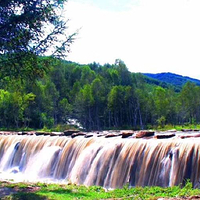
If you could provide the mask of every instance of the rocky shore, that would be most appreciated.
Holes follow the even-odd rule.
[[[163,131],[143,130],[138,131],[128,130],[115,130],[103,131],[85,132],[77,130],[73,130],[72,129],[61,132],[54,132],[34,131],[22,131],[18,132],[12,131],[0,131],[0,135],[31,135],[42,136],[40,135],[47,136],[62,136],[74,138],[79,136],[80,137],[88,138],[93,137],[98,137],[111,138],[115,137],[128,138],[135,138],[140,139],[138,138],[151,139],[159,139],[178,138],[183,139],[187,138],[196,137],[200,137],[200,130],[186,129],[184,129],[180,131],[173,130]]]

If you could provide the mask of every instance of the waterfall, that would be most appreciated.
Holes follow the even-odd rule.
[[[0,172],[1,178],[11,178],[15,180],[16,177],[29,181],[51,180],[57,182],[69,182],[77,184],[92,185],[99,185],[108,188],[119,188],[128,183],[131,186],[161,186],[165,187],[175,185],[184,184],[187,179],[190,179],[194,187],[199,187],[200,175],[200,139],[196,138],[180,139],[176,138],[172,139],[137,139],[131,138],[123,139],[118,137],[114,138],[105,138],[97,137],[87,138],[79,137],[73,138],[62,136],[54,136],[0,135]]]

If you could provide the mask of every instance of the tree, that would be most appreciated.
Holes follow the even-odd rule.
[[[58,122],[65,123],[66,123],[70,117],[70,116],[72,112],[72,104],[71,106],[66,98],[64,98],[60,101],[59,102],[58,107],[59,111],[58,113],[61,119],[62,120]]]
[[[1,114],[0,120],[0,124],[3,128],[3,126],[8,127],[14,127],[14,126],[18,128],[20,124],[25,126],[28,125],[28,120],[29,122],[30,118],[28,110],[31,103],[34,102],[35,98],[35,95],[32,93],[24,94],[20,92],[14,92],[12,93],[1,89],[0,92],[0,116]]]
[[[65,31],[67,27],[67,22],[62,19],[61,13],[65,0],[5,0],[0,2],[0,73],[3,77],[8,76],[20,77],[23,75],[28,76],[32,78],[36,75],[41,76],[45,70],[45,65],[40,65],[36,56],[48,54],[55,57],[66,56],[69,50],[70,44],[73,42],[75,34],[70,35],[66,35]]]
[[[131,85],[132,81],[131,78],[131,74],[128,70],[128,69],[123,61],[119,59],[116,59],[115,63],[117,71],[119,72],[120,82],[120,84],[124,86],[124,85],[126,86]]]
[[[106,100],[105,95],[106,97],[105,91],[105,87],[101,80],[102,78],[103,77],[98,77],[92,82],[91,87],[91,88],[94,100],[93,111],[94,127],[95,129],[100,130],[102,126],[104,118],[104,114],[106,106]]]
[[[93,97],[91,85],[87,84],[84,85],[84,86],[79,92],[76,97],[75,102],[75,107],[74,107],[76,114],[77,118],[80,122],[87,130],[91,130],[93,127],[94,121],[93,123],[92,114],[92,110],[94,103],[94,97]]]
[[[155,92],[154,96],[155,100],[155,108],[156,106],[155,112],[157,119],[158,126],[159,125],[163,126],[164,125],[166,121],[166,117],[168,113],[168,101],[166,89],[163,88],[159,86],[157,87],[156,87],[154,92]]]
[[[109,119],[109,126],[114,125],[112,126],[118,127],[122,126],[124,121],[124,117],[123,117],[125,109],[125,88],[127,87],[119,85],[121,86],[113,86],[109,94],[108,95],[108,101]]]
[[[199,108],[200,104],[199,99],[199,87],[194,84],[195,83],[187,82],[183,87],[180,93],[179,98],[180,103],[179,104],[179,112],[181,116],[179,117],[182,119],[182,123],[185,122],[187,122],[194,123],[194,122],[199,114]]]

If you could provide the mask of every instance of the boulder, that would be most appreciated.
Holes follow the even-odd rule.
[[[70,130],[65,130],[64,133],[65,136],[71,136],[72,134],[80,132],[79,130],[69,129]]]
[[[177,132],[177,130],[176,129],[172,129],[167,131],[172,133],[173,132]]]
[[[156,132],[147,130],[144,130],[136,132],[136,138],[141,138],[154,136],[154,133]]]
[[[35,135],[35,131],[21,131],[23,132],[18,132],[18,135]]]
[[[34,133],[36,134],[34,135],[39,136],[43,136],[41,135],[47,136],[51,134],[50,132],[38,131]]]
[[[123,131],[121,132],[122,138],[127,138],[133,135],[135,133],[132,131]]]
[[[119,134],[113,133],[109,133],[104,137],[106,138],[115,137],[119,136]]]
[[[64,136],[64,133],[62,132],[51,132],[50,135],[53,136]]]
[[[102,133],[100,133],[96,136],[99,137],[104,137],[108,134]]]
[[[191,129],[181,129],[182,132],[191,132],[193,130]]]
[[[0,135],[17,135],[19,133],[12,131],[0,131]]]
[[[183,135],[180,136],[181,139],[190,138],[200,137],[200,133],[194,133],[196,134]]]
[[[175,133],[162,133],[164,134],[159,134],[154,137],[157,139],[165,139],[173,137],[177,136],[176,135]]]
[[[91,133],[90,135],[90,133],[88,134],[87,134],[83,137],[88,138],[95,136]]]
[[[85,136],[87,134],[83,132],[76,132],[78,133],[74,133],[70,136],[73,138],[77,137],[78,136]]]

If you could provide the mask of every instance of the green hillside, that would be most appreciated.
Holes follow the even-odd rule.
[[[54,59],[46,57],[39,57],[40,63],[48,68],[43,77],[37,78],[34,82],[29,79],[24,80],[7,77],[0,79],[0,128],[5,129],[27,128],[38,129],[49,129],[60,130],[64,127],[69,126],[74,122],[78,122],[85,130],[132,129],[147,129],[157,127],[161,127],[167,124],[180,125],[187,123],[200,123],[200,87],[189,81],[177,90],[177,87],[172,87],[170,83],[147,77],[140,73],[131,73],[128,69],[123,61],[119,60],[114,64],[109,64],[101,65],[97,63],[85,64],[81,64]]]
[[[185,76],[180,75],[172,73],[168,73],[170,72],[166,73],[160,73],[154,74],[148,73],[144,73],[144,75],[156,80],[170,84],[175,86],[179,88],[180,88],[185,84],[188,82],[190,82],[195,83],[195,84],[200,86],[200,80],[192,78]]]

